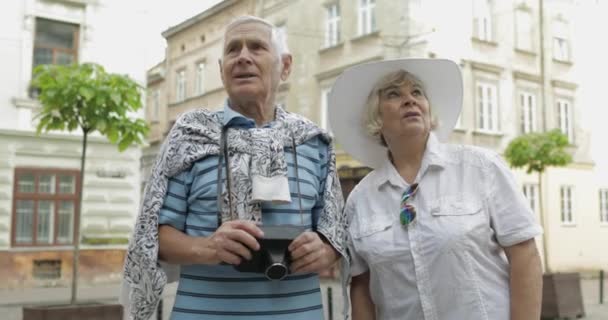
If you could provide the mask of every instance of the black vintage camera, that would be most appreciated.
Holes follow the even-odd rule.
[[[262,273],[270,280],[281,280],[290,273],[291,256],[287,246],[299,235],[308,229],[300,226],[290,225],[274,225],[272,226],[259,226],[264,233],[264,237],[258,240],[260,244],[260,250],[256,251],[252,251],[252,259],[243,261],[234,267],[239,271],[244,272]]]

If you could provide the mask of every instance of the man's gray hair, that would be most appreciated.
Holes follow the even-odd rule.
[[[277,55],[280,59],[284,55],[290,53],[287,45],[286,36],[283,32],[273,24],[267,20],[257,17],[249,15],[244,15],[238,17],[230,22],[226,27],[224,33],[224,38],[228,31],[235,27],[243,24],[255,22],[256,23],[260,23],[269,27],[271,32],[271,43],[274,48]]]

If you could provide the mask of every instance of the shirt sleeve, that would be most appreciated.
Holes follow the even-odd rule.
[[[361,256],[357,251],[350,229],[352,218],[356,213],[356,207],[353,203],[356,196],[355,194],[351,194],[351,196],[349,197],[345,206],[346,216],[348,217],[349,225],[347,237],[347,248],[350,260],[350,272],[351,276],[357,276],[364,273],[370,269],[366,261]]]
[[[188,209],[188,204],[187,200],[192,182],[191,176],[189,171],[185,171],[174,177],[169,178],[167,190],[163,203],[159,213],[159,225],[169,225],[179,230],[184,231],[185,227]]]
[[[325,196],[324,198],[325,184],[327,179],[329,160],[328,148],[327,145],[319,140],[319,151],[320,167],[318,179],[319,179],[319,187],[317,191],[317,200],[312,210],[312,218],[313,230],[316,230],[316,226],[318,226],[319,218],[323,212],[325,204]]]
[[[487,200],[489,209],[491,224],[495,232],[497,240],[501,246],[506,247],[514,245],[533,238],[542,234],[542,230],[529,204],[518,185],[513,174],[504,161],[498,154],[491,156],[491,163],[489,168],[488,191],[489,189]]]

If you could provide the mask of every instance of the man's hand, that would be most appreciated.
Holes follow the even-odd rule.
[[[323,241],[319,235],[315,232],[308,231],[301,234],[290,244],[288,248],[291,254],[292,261],[291,266],[292,273],[306,273],[323,271],[333,265],[338,260],[339,256],[335,249],[329,244]]]
[[[211,247],[215,252],[212,263],[219,263],[224,262],[230,264],[237,265],[241,263],[242,259],[248,260],[252,258],[251,250],[259,250],[260,246],[256,238],[262,238],[263,234],[262,230],[252,222],[248,221],[229,221],[222,224],[209,238]]]

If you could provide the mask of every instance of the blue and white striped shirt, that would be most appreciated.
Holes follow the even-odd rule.
[[[290,275],[280,281],[269,281],[262,274],[237,272],[232,266],[218,265],[182,265],[177,294],[171,318],[173,320],[214,319],[275,319],[306,320],[323,318],[321,293],[317,274],[300,274]],[[196,162],[189,171],[185,171],[170,179],[163,206],[160,211],[160,224],[170,225],[192,236],[209,236],[217,229],[217,184],[218,156],[209,156]],[[297,145],[298,167],[303,216],[301,220],[293,150],[285,147],[285,155],[288,166],[288,178],[292,201],[288,204],[263,203],[262,208],[262,224],[267,225],[288,224],[312,226],[312,217],[319,217],[323,208],[323,191],[327,173],[328,147],[318,136],[298,146]],[[223,124],[244,129],[255,127],[255,122],[225,106]]]

